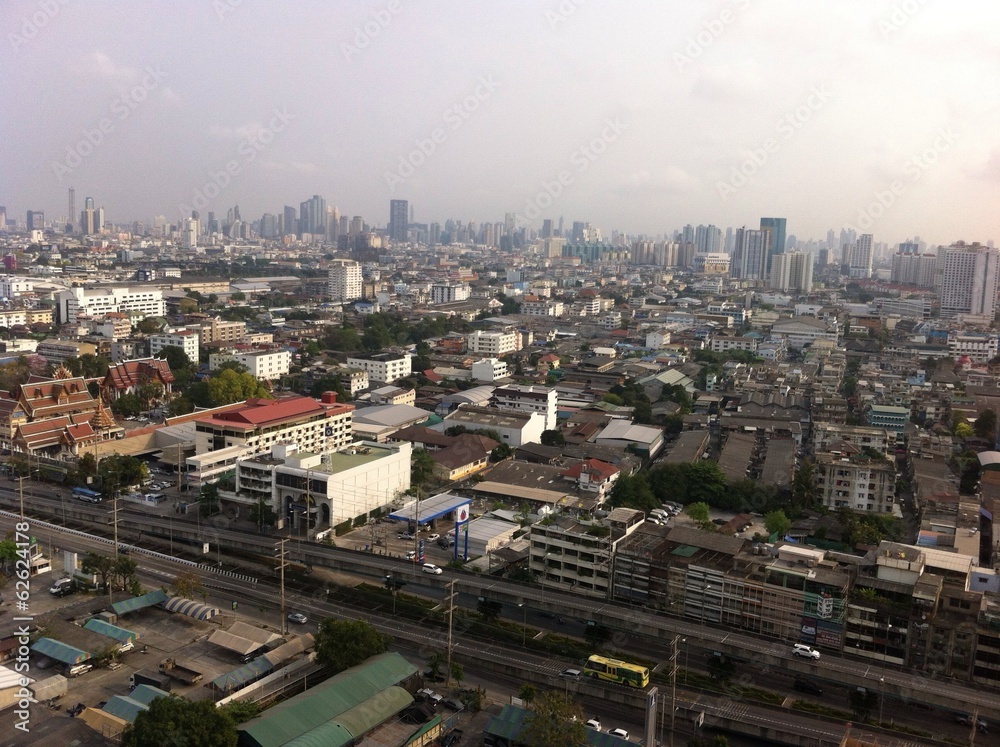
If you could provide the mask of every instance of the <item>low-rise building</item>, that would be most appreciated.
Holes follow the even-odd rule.
[[[545,430],[553,430],[557,428],[557,405],[558,397],[555,388],[542,386],[509,384],[495,388],[492,397],[497,407],[506,410],[512,410],[520,412],[536,412],[544,415]]]
[[[861,452],[843,441],[838,449],[836,444],[831,444],[832,451],[825,453],[817,453],[815,457],[815,467],[816,483],[823,505],[831,509],[847,508],[866,513],[892,513],[895,506],[895,465],[883,457]]]
[[[249,373],[259,380],[264,381],[275,381],[282,376],[289,373],[291,362],[291,353],[286,350],[253,350],[247,351],[231,350],[224,352],[210,354],[209,360],[211,369],[216,371],[224,362],[235,362],[245,367]]]
[[[512,448],[533,442],[540,443],[542,433],[545,429],[545,417],[539,412],[524,412],[472,406],[461,406],[446,416],[442,422],[432,427],[443,432],[452,427],[460,425],[471,431],[480,430],[493,430],[500,436],[501,440]]]
[[[408,354],[386,353],[378,353],[367,356],[349,357],[346,363],[348,368],[364,370],[367,374],[370,381],[385,384],[390,384],[411,374],[412,370],[411,366],[412,356]]]
[[[521,349],[520,342],[521,337],[517,330],[512,328],[501,330],[477,330],[467,335],[467,349],[469,353],[494,358],[498,358]]]
[[[176,347],[181,349],[192,362],[198,362],[200,353],[199,336],[197,332],[186,329],[182,329],[174,331],[158,333],[150,336],[150,354],[154,357],[167,347]]]

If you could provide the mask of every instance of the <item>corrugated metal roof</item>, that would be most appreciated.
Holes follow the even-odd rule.
[[[102,710],[131,724],[134,722],[139,713],[148,710],[148,706],[135,700],[128,696],[116,695],[109,699]]]
[[[33,651],[65,664],[77,664],[88,660],[92,658],[91,654],[87,652],[50,638],[43,637],[30,646]]]
[[[301,636],[296,637],[263,656],[275,667],[288,659],[313,647],[314,643],[314,638],[312,634],[308,633]]]
[[[131,641],[138,640],[138,634],[107,622],[99,618],[91,618],[84,623],[82,627],[95,633],[112,638],[120,642]]]
[[[179,597],[173,597],[165,601],[164,606],[165,610],[192,617],[199,620],[209,620],[220,614],[220,610],[211,606]]]
[[[215,689],[223,692],[227,692],[239,689],[246,685],[255,681],[270,672],[274,667],[265,659],[260,657],[250,662],[216,678],[210,685]]]
[[[256,642],[261,645],[267,644],[281,636],[278,634],[241,621],[235,621],[228,630],[229,633]]]
[[[257,642],[231,633],[226,631],[216,630],[208,637],[208,642],[239,654],[245,655],[259,648],[262,644]]]
[[[156,699],[162,697],[169,697],[170,693],[164,691],[154,686],[146,684],[140,684],[133,689],[129,695],[130,698],[148,707]]]
[[[115,614],[119,616],[126,614],[151,606],[163,603],[168,599],[168,595],[162,589],[158,589],[141,596],[136,597],[112,604],[111,607]]]
[[[336,721],[342,716],[385,690],[394,686],[416,673],[417,669],[396,652],[390,652],[372,658],[360,665],[339,674],[302,694],[269,709],[265,715],[244,724],[241,730],[247,744],[259,747],[277,747],[305,737],[325,724]],[[378,723],[398,712],[398,694],[383,700],[373,700],[370,706],[372,713],[364,716],[360,713],[351,717],[354,727],[380,716]],[[297,746],[342,744],[332,741],[300,741]],[[324,729],[324,735],[330,740],[336,739],[340,731],[335,728],[331,730]]]
[[[342,714],[336,719],[327,722],[288,742],[284,747],[338,747],[349,744],[397,713],[413,702],[413,698],[403,687],[393,686],[374,695],[370,698]]]

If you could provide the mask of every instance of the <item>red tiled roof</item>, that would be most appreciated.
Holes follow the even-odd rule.
[[[142,377],[154,381],[159,381],[165,385],[174,382],[174,377],[166,360],[150,358],[126,361],[110,366],[104,380],[104,385],[112,387],[117,390],[124,390],[137,385]]]
[[[345,404],[324,404],[312,398],[301,396],[294,396],[274,400],[255,398],[246,401],[242,408],[214,415],[196,421],[222,427],[262,427],[305,418],[326,413],[334,414],[353,411],[354,406]]]
[[[593,458],[582,461],[561,472],[561,476],[573,479],[578,479],[585,468],[593,476],[599,480],[606,480],[620,471],[618,467]]]
[[[64,412],[68,410],[77,411],[84,409],[91,410],[96,409],[96,402],[87,388],[83,378],[76,377],[69,379],[57,380],[31,381],[21,386],[19,399],[24,404],[25,410],[30,418],[35,419],[50,413]]]

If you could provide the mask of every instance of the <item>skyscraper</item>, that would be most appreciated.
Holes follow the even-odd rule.
[[[75,199],[75,189],[71,186],[68,190],[68,208],[66,233],[72,233],[74,230],[74,225],[76,220]]]
[[[408,238],[408,229],[409,209],[407,200],[390,200],[390,215],[388,227],[389,238],[393,241],[400,242],[406,242]]]
[[[770,270],[772,258],[775,254],[779,254],[784,253],[786,238],[786,218],[762,217],[760,220],[760,230],[770,230],[771,240],[771,244],[768,250],[767,269]]]
[[[772,245],[770,230],[755,230],[742,227],[736,231],[735,240],[735,247],[730,266],[730,275],[735,278],[743,280],[766,281],[767,275],[768,248]]]
[[[859,236],[850,249],[848,260],[848,273],[851,278],[870,278],[872,274],[873,252],[873,237],[870,233]]]
[[[953,317],[963,314],[983,317],[992,321],[996,311],[998,284],[1000,276],[1000,255],[997,250],[977,244],[968,245],[960,242],[944,249],[942,282],[940,291],[941,317]]]
[[[540,237],[541,239],[551,238],[553,235],[553,223],[551,219],[544,219],[543,222]]]
[[[331,262],[328,275],[328,289],[330,298],[334,301],[349,302],[361,298],[362,290],[362,273],[360,264],[352,260],[339,259]]]
[[[44,229],[44,211],[38,211],[28,210],[26,214],[27,231],[36,230],[40,230]]]
[[[797,251],[773,255],[768,286],[783,292],[796,292],[805,294],[811,292],[813,272],[813,259],[811,254]]]
[[[326,238],[327,231],[326,222],[327,211],[325,199],[317,194],[308,200],[300,203],[299,234],[309,234]]]

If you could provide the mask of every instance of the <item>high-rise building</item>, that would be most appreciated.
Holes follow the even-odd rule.
[[[314,236],[319,236],[325,239],[327,234],[326,219],[326,200],[317,194],[308,200],[300,203],[299,235],[310,234]]]
[[[919,254],[901,251],[891,257],[891,282],[926,287],[933,287],[936,279],[938,258],[933,254]],[[901,250],[904,245],[900,244]]]
[[[756,281],[767,281],[767,271],[768,251],[772,244],[770,231],[766,229],[762,230],[749,229],[742,227],[736,230],[735,239],[735,246],[730,265],[730,275],[736,279]]]
[[[695,231],[695,238],[694,242],[698,253],[715,253],[721,251],[722,241],[722,231],[713,225],[698,225]]]
[[[943,249],[943,271],[940,293],[941,317],[954,317],[960,315],[970,315],[992,320],[996,312],[998,285],[1000,274],[1000,255],[997,250],[977,244],[968,245],[960,242]]]
[[[872,274],[873,254],[873,237],[870,233],[859,236],[849,250],[848,261],[848,275],[853,278],[870,278]]]
[[[784,253],[786,240],[786,218],[764,217],[760,218],[760,230],[770,230],[770,235],[771,245],[768,250],[767,269],[770,270],[773,255]]]
[[[362,271],[360,263],[350,260],[340,259],[331,261],[328,273],[328,284],[329,296],[333,301],[348,302],[362,298]]]
[[[768,286],[783,292],[795,292],[805,294],[810,293],[812,286],[813,266],[812,254],[798,251],[792,251],[773,256]]]
[[[73,187],[69,187],[68,192],[68,207],[66,233],[73,233],[75,229],[74,227],[74,223],[76,219],[75,200],[75,190]]]
[[[406,242],[408,238],[409,210],[407,200],[390,200],[390,215],[388,227],[388,232],[390,240],[398,242]]]
[[[198,244],[199,222],[192,218],[185,218],[182,223],[182,244],[184,248],[196,248]]]
[[[28,231],[37,230],[44,230],[44,211],[38,211],[28,210],[26,215],[27,227],[26,225]]]
[[[291,206],[284,206],[283,210],[282,233],[283,236],[292,235],[298,236],[299,231],[295,208]]]
[[[541,231],[540,238],[544,239],[551,238],[553,234],[553,223],[551,219],[544,219],[543,222]]]
[[[278,238],[278,221],[275,215],[268,213],[262,215],[260,222],[260,229],[259,233],[262,238]]]

